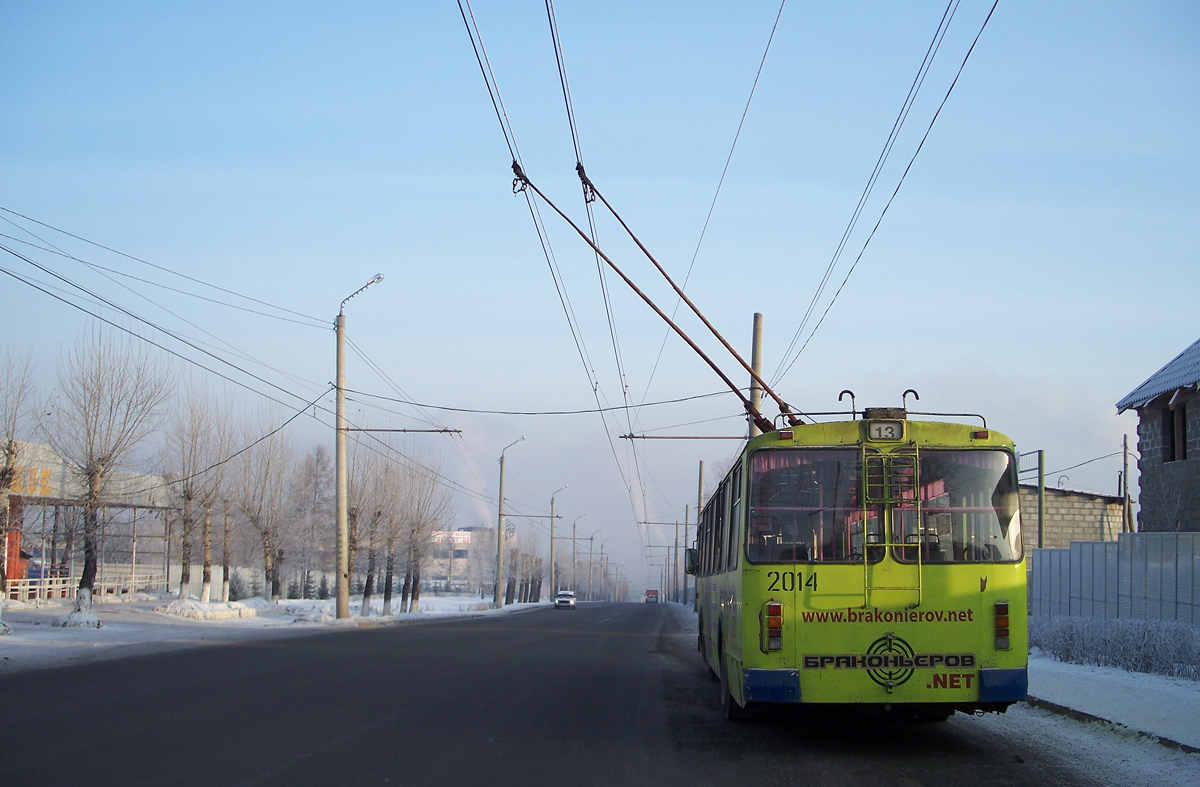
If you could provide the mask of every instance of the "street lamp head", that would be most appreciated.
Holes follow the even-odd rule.
[[[503,461],[504,455],[508,448],[509,448],[516,444],[525,440],[525,436],[521,436],[521,437],[507,445],[502,449],[501,454],[501,461]]]
[[[372,285],[379,282],[383,279],[383,273],[379,273],[357,290],[345,298],[341,303],[340,309],[343,310],[346,303],[354,297],[359,294]]]

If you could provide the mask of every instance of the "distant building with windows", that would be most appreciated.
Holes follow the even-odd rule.
[[[1138,431],[1140,506],[1138,519],[1140,531],[1200,531],[1200,389],[1200,340],[1199,339],[1117,403],[1118,414],[1133,408],[1139,415]]]

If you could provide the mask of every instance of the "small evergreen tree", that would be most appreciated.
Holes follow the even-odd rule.
[[[312,599],[316,597],[316,589],[315,578],[311,572],[306,572],[304,581],[303,592],[303,599]]]
[[[323,572],[317,592],[317,599],[325,600],[329,598],[329,586],[327,577]]]
[[[297,599],[301,597],[301,586],[299,578],[294,578],[288,583],[287,598],[292,599]]]
[[[236,570],[232,570],[229,583],[229,601],[237,601],[246,598],[252,595],[242,574]]]

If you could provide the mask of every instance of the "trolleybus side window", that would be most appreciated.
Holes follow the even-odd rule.
[[[703,509],[702,516],[702,534],[700,538],[702,554],[701,555],[701,574],[706,577],[712,573],[712,567],[713,563],[712,558],[713,549],[712,542],[713,535],[712,520],[712,506],[710,500],[709,504]]]
[[[921,452],[919,462],[920,514],[915,500],[905,500],[895,507],[893,514],[897,559],[908,562],[943,563],[990,563],[1019,561],[1022,555],[1017,488],[1010,455],[1003,451],[927,449]]]
[[[723,504],[722,488],[718,487],[714,492],[708,507],[708,514],[710,525],[710,555],[709,574],[716,574],[723,572],[723,552],[722,545],[724,537],[724,520],[722,512]]]
[[[726,541],[726,569],[735,570],[738,566],[738,562],[741,513],[741,466],[739,461],[730,477],[727,497],[729,501],[728,510],[728,535]]]
[[[748,560],[757,563],[794,562],[839,562],[862,561],[864,547],[884,543],[880,507],[864,508],[861,498],[861,453],[856,449],[776,449],[755,451],[751,459],[747,545]],[[867,559],[872,562],[882,559],[882,549],[868,549]]]

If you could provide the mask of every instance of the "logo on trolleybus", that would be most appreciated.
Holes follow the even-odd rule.
[[[975,655],[970,653],[918,653],[903,639],[893,635],[886,635],[876,640],[861,654],[820,654],[803,656],[804,669],[852,669],[865,670],[872,681],[885,688],[897,687],[907,682],[918,668],[935,668],[939,667],[970,668],[975,666]]]

